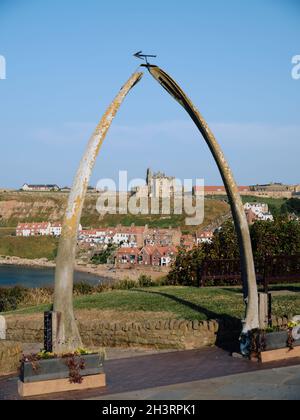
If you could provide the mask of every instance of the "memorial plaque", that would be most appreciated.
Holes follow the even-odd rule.
[[[53,312],[45,312],[44,315],[44,350],[47,352],[52,353],[53,351]]]
[[[61,314],[58,312],[49,311],[51,312],[45,312],[44,315],[44,349],[48,352],[52,353],[56,351],[57,329],[59,318]]]

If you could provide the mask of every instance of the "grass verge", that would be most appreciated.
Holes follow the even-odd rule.
[[[222,319],[230,317],[242,319],[244,315],[244,307],[241,289],[235,288],[212,288],[198,289],[190,287],[173,287],[165,286],[163,287],[139,288],[128,290],[116,290],[90,295],[75,297],[74,302],[75,310],[96,310],[100,312],[110,310],[127,313],[134,312],[141,312],[156,313],[161,312],[168,313],[171,319],[201,320],[216,319]],[[277,316],[287,316],[291,314],[295,315],[299,313],[300,309],[300,285],[284,286],[284,291],[279,289],[273,298],[273,314]],[[41,305],[37,306],[24,308],[5,314],[31,314],[43,312],[50,309],[50,305]],[[128,315],[128,321],[133,320]]]
[[[10,237],[0,237],[0,256],[12,256],[21,258],[32,259],[38,259],[45,258],[49,260],[54,260],[56,256],[58,244],[58,240],[54,238],[50,237]]]

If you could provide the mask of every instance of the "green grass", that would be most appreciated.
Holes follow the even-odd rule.
[[[74,305],[77,310],[83,309],[114,310],[122,312],[134,312],[138,311],[147,312],[163,312],[168,313],[170,319],[202,320],[232,317],[240,319],[244,317],[244,307],[243,300],[240,289],[232,288],[213,288],[199,289],[188,287],[156,287],[158,288],[141,289],[137,289],[126,291],[113,291],[100,294],[80,297],[74,300]],[[284,296],[275,296],[273,300],[273,309],[274,315],[281,316],[299,313],[300,308],[300,285],[293,287],[299,293],[295,295]],[[13,312],[15,314],[29,314],[41,312],[49,309],[48,304],[36,307],[26,308]]]
[[[275,215],[273,216],[278,216],[282,213],[281,209],[284,204],[287,200],[286,198],[281,198],[261,197],[249,195],[243,195],[241,197],[244,204],[248,202],[254,202],[268,204],[269,208],[269,210]],[[223,200],[228,201],[228,200],[227,196],[223,195],[224,196],[209,196],[206,198],[210,197],[210,199],[219,200]]]
[[[7,228],[0,227],[0,237],[3,237],[15,235],[16,231],[16,229],[15,228],[11,228],[7,227]]]
[[[46,258],[49,260],[55,259],[57,251],[58,244],[58,240],[54,238],[50,237],[31,237],[27,238],[23,237],[0,237],[0,256],[13,256],[21,258],[31,259],[35,259]]]
[[[251,196],[242,196],[242,199],[244,203],[251,202],[255,202],[268,204],[271,208],[275,208],[278,210],[280,210],[283,205],[287,200],[288,199],[282,198],[277,198],[259,197],[253,196],[249,195]]]

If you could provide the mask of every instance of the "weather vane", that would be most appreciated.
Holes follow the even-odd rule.
[[[138,51],[138,52],[134,54],[134,58],[135,57],[137,58],[145,61],[147,66],[151,65],[150,64],[148,60],[148,58],[154,58],[158,57],[155,55],[151,55],[145,54],[144,55],[142,51]]]

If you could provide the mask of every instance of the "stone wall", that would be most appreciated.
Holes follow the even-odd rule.
[[[208,321],[164,320],[158,320],[146,322],[132,322],[128,323],[120,322],[102,322],[98,320],[78,321],[80,332],[85,346],[122,347],[142,347],[166,349],[194,349],[214,345],[218,343],[235,340],[238,336],[241,330],[241,323],[237,320],[232,319],[223,321]],[[41,316],[37,319],[32,319],[24,317],[8,317],[6,320],[7,326],[6,335],[7,339],[26,343],[43,342],[43,320]]]
[[[223,320],[203,321],[171,320],[159,320],[144,322],[102,322],[98,320],[92,320],[86,321],[82,319],[78,321],[80,332],[85,346],[118,347],[138,347],[168,349],[184,349],[188,350],[201,348],[206,346],[219,345],[223,345],[227,343],[237,342],[242,329],[241,321],[233,318]],[[43,318],[42,315],[37,318],[23,317],[8,317],[6,320],[6,339],[12,341],[17,341],[23,343],[42,343],[44,335],[43,326]],[[273,320],[273,326],[287,327],[288,323],[288,319],[275,317]]]
[[[188,350],[201,348],[206,346],[219,345],[233,342],[237,343],[242,327],[241,323],[238,319],[231,318],[222,320],[202,321],[172,320],[159,320],[144,322],[102,322],[98,320],[92,320],[86,321],[82,319],[78,321],[80,332],[85,346],[118,347],[140,347],[166,349],[184,349]],[[37,318],[23,317],[8,317],[6,320],[6,339],[12,341],[17,341],[23,343],[42,343],[44,335],[43,326],[43,318],[42,315]],[[289,319],[273,317],[273,326],[287,327]]]

